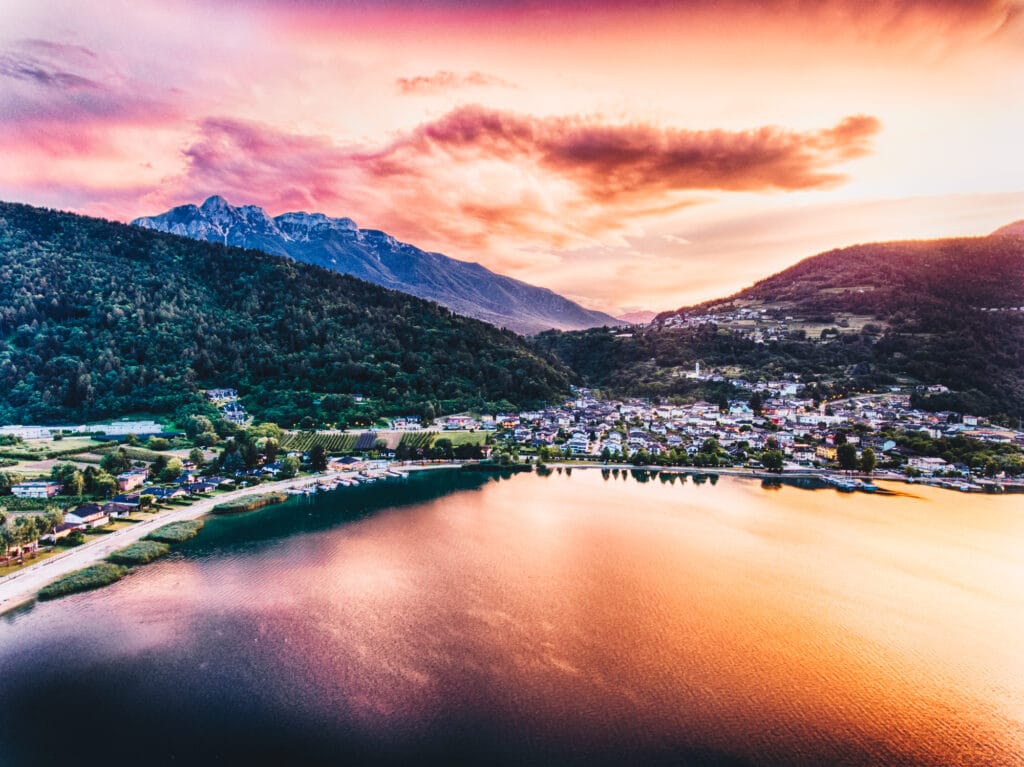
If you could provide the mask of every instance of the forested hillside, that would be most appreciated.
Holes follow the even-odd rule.
[[[138,412],[168,413],[196,405],[202,387],[227,386],[239,388],[246,406],[256,417],[290,424],[305,416],[323,417],[325,408],[343,409],[355,393],[375,399],[386,408],[452,410],[491,403],[538,404],[567,390],[567,370],[531,350],[514,334],[452,313],[439,305],[323,269],[250,250],[200,242],[110,222],[16,204],[0,203],[0,422],[61,422],[104,418]]]
[[[727,369],[731,375],[755,378],[792,372],[835,389],[853,389],[899,383],[944,384],[954,392],[931,397],[921,404],[1013,418],[1024,413],[1024,236],[996,236],[862,245],[814,256],[731,297],[659,315],[651,325],[627,335],[605,331],[542,334],[536,348],[557,355],[592,384],[622,393],[684,395],[701,388],[683,375],[699,361],[705,369]]]

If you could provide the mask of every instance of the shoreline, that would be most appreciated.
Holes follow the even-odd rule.
[[[158,513],[147,519],[36,563],[0,579],[0,616],[34,601],[40,588],[60,577],[102,560],[116,550],[140,540],[157,528],[170,523],[195,519],[209,514],[215,506],[249,496],[283,491],[289,488],[315,485],[337,477],[352,477],[359,472],[326,472],[242,488],[215,496],[204,498],[189,506]],[[417,471],[460,466],[455,463],[440,465],[402,466],[402,471]]]
[[[0,579],[0,616],[35,601],[40,588],[60,577],[100,561],[118,549],[142,539],[154,530],[166,524],[195,519],[213,513],[213,507],[244,498],[318,485],[339,478],[348,478],[358,475],[356,471],[326,472],[237,489],[220,495],[204,498],[187,507],[169,510],[34,564]],[[792,480],[811,479],[822,481],[827,473],[808,471],[793,471],[777,473],[747,469],[719,467],[703,469],[679,466],[638,466],[624,463],[558,462],[545,464],[551,469],[601,469],[626,471],[643,470],[679,474],[722,475],[751,480]],[[461,468],[466,462],[454,462],[411,464],[396,462],[388,466],[406,472],[414,472]],[[932,482],[908,482],[905,478],[886,476],[872,476],[857,473],[849,475],[850,479],[862,478],[871,480],[946,489]]]
[[[840,476],[845,479],[901,483],[912,486],[920,486],[943,490],[957,491],[943,483],[956,481],[930,478],[916,478],[912,480],[904,476],[878,473],[866,474],[858,471],[845,473],[838,470],[816,470],[810,469],[788,470],[778,473],[763,470],[729,467],[717,467],[669,466],[649,465],[641,466],[625,463],[603,463],[582,461],[578,463],[572,462],[551,462],[545,464],[550,468],[566,468],[640,470],[686,474],[723,475],[751,479],[790,480],[813,479],[823,481],[827,477]],[[988,488],[994,486],[1002,486],[1007,493],[1024,492],[1024,485],[1016,482],[998,482],[986,479],[972,479],[971,483],[986,490],[983,494],[991,494]]]

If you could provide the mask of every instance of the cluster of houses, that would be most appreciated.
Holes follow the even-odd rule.
[[[826,406],[800,396],[803,386],[789,379],[753,385],[764,403],[758,414],[753,411],[748,400],[731,400],[724,411],[720,404],[702,402],[686,405],[656,405],[644,400],[602,400],[581,389],[574,400],[557,408],[495,416],[495,425],[506,430],[507,438],[517,445],[554,448],[578,456],[629,458],[642,450],[654,456],[677,449],[694,456],[708,439],[714,439],[722,449],[735,455],[764,449],[771,438],[791,463],[809,466],[826,464],[836,459],[840,433],[860,451],[870,446],[880,458],[899,452],[895,442],[874,435],[888,429],[921,433],[935,439],[960,435],[991,443],[1015,444],[1024,448],[1024,431],[990,426],[976,416],[922,411],[910,407],[910,394],[902,391],[860,396]],[[928,475],[952,469],[940,458],[908,456],[906,464]],[[853,428],[861,425],[866,436],[860,437]]]
[[[253,420],[252,416],[247,412],[240,402],[237,390],[233,388],[219,388],[203,391],[204,397],[218,408],[222,417],[229,422],[244,427],[249,426]]]
[[[764,308],[748,307],[724,307],[716,311],[697,313],[681,312],[657,319],[656,324],[662,328],[698,328],[704,326],[716,326],[728,327],[735,336],[751,340],[757,343],[764,343],[787,338],[793,329],[793,323],[797,321],[793,315],[780,318],[771,314]],[[826,341],[830,336],[838,334],[838,328],[834,328],[817,337],[807,336],[806,341]],[[839,324],[845,326],[845,322],[840,319]]]
[[[69,535],[75,530],[87,530],[103,526],[118,518],[124,517],[139,509],[145,496],[151,497],[154,502],[162,502],[211,492],[222,486],[234,484],[234,480],[222,477],[200,477],[195,470],[195,466],[187,468],[176,481],[166,486],[148,485],[149,477],[147,469],[143,467],[132,468],[116,477],[119,493],[107,501],[81,504],[64,512],[63,523],[41,540],[53,542]],[[20,498],[54,498],[62,489],[61,483],[47,480],[16,483],[11,488],[12,494]]]

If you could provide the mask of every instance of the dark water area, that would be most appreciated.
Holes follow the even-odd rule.
[[[1024,503],[1018,498],[970,497],[923,487],[885,498],[724,478],[580,470],[505,477],[445,470],[302,498],[249,514],[211,519],[200,536],[109,588],[43,604],[0,618],[0,763],[4,765],[97,764],[589,764],[762,765],[1023,765],[1024,753]]]

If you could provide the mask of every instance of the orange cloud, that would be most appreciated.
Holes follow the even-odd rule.
[[[800,133],[769,127],[746,131],[690,131],[639,123],[616,125],[591,117],[539,118],[474,107],[462,107],[400,136],[377,151],[337,145],[327,136],[295,135],[253,122],[219,118],[201,122],[201,137],[184,151],[188,169],[176,184],[181,198],[193,199],[215,192],[280,210],[304,207],[343,213],[407,238],[448,248],[455,244],[470,251],[495,245],[563,248],[595,244],[598,238],[630,231],[638,219],[660,217],[696,203],[707,193],[821,189],[844,179],[834,166],[867,153],[880,123],[870,116],[849,117],[830,129]]]
[[[597,201],[681,190],[750,191],[807,189],[833,185],[844,177],[831,170],[836,163],[862,156],[870,150],[869,140],[881,127],[876,118],[865,116],[849,117],[833,128],[812,133],[799,133],[768,127],[744,132],[679,130],[644,124],[610,125],[593,118],[534,118],[474,106],[461,108],[416,129],[408,138],[397,141],[380,154],[379,172],[386,177],[402,167],[396,160],[410,149],[418,155],[440,150],[457,162],[483,156],[513,162],[519,159],[532,160],[547,171],[573,180],[589,198]]]

